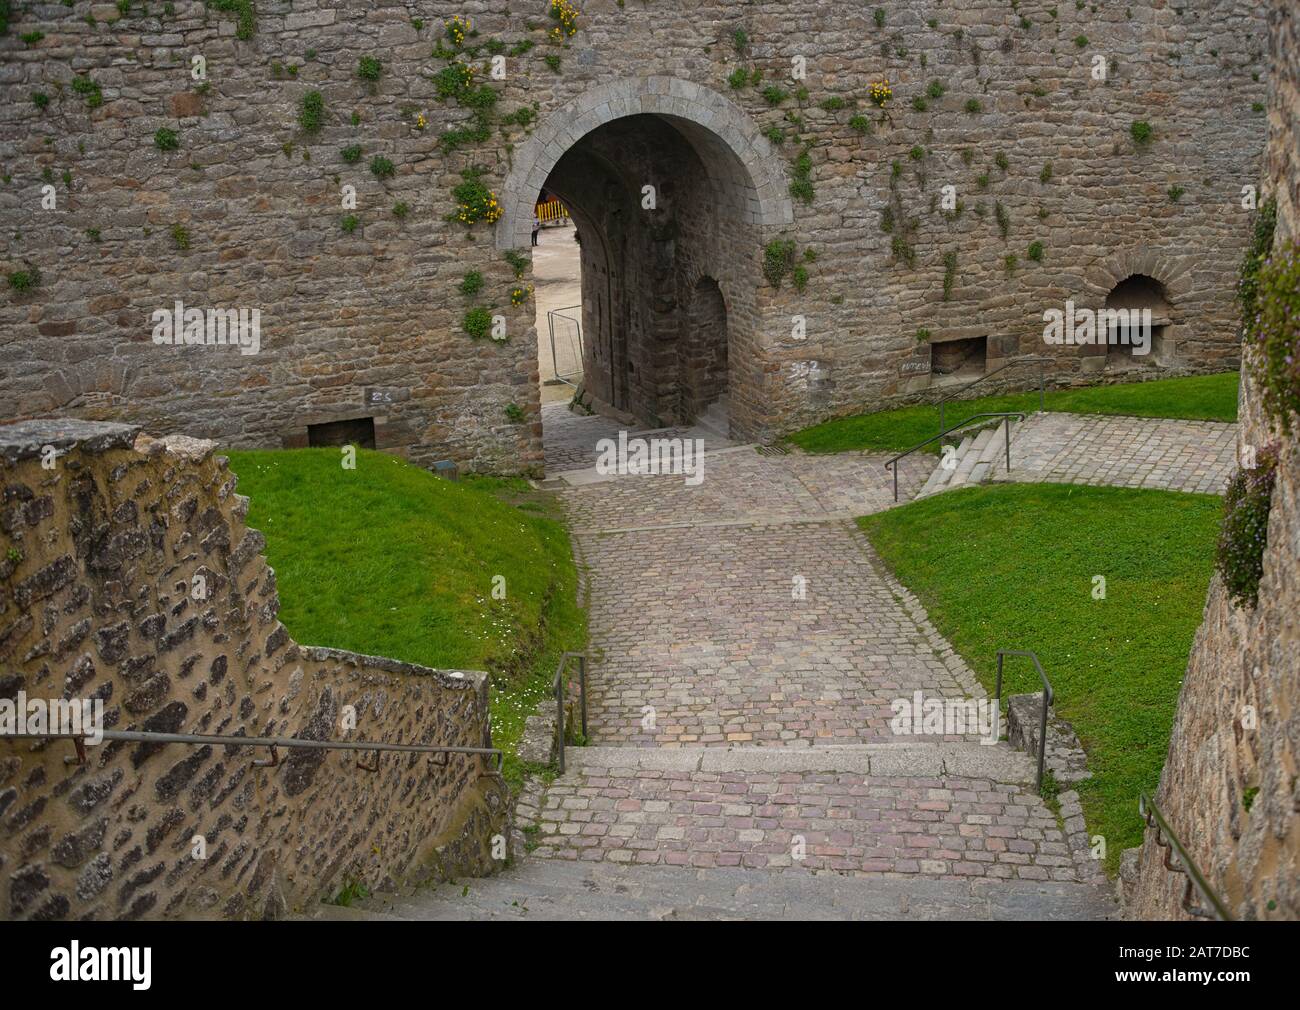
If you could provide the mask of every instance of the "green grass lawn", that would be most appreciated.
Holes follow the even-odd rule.
[[[248,524],[266,535],[268,560],[277,573],[283,623],[300,644],[329,646],[441,668],[485,670],[491,674],[493,739],[507,754],[507,777],[517,783],[523,771],[512,756],[526,717],[546,693],[560,652],[585,647],[585,616],[576,599],[577,580],[566,529],[525,481],[467,478],[451,483],[394,456],[360,449],[355,471],[341,468],[339,449],[228,452],[241,492],[251,497]],[[505,577],[505,599],[493,599],[493,576]]]
[[[1239,372],[1046,392],[1044,406],[1048,411],[1225,421],[1236,421]],[[926,404],[835,419],[789,435],[787,440],[809,452],[828,453],[856,450],[902,452],[939,431],[939,410],[936,405]],[[948,402],[945,407],[945,424],[950,426],[974,414],[1008,411],[1037,411],[1038,392],[1029,393],[1015,393]],[[939,442],[934,442],[928,450],[937,453]]]
[[[884,560],[924,604],[931,618],[992,693],[998,648],[1035,650],[1056,692],[1056,713],[1073,724],[1087,753],[1093,778],[1078,786],[1090,832],[1107,838],[1107,871],[1115,873],[1121,850],[1141,843],[1143,829],[1137,813],[1138,791],[1154,792],[1163,765],[1179,689],[1211,575],[1221,499],[1173,492],[1042,484],[985,486],[945,493],[858,521]],[[1029,660],[1009,658],[1003,695],[1042,690]],[[1106,577],[1106,599],[1093,600],[1093,577]]]

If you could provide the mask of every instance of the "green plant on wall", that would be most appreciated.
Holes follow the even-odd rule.
[[[943,281],[943,298],[945,302],[950,300],[957,275],[958,257],[956,251],[949,251],[944,254],[943,261],[945,269]]]
[[[452,195],[458,207],[450,219],[469,226],[481,221],[491,224],[499,220],[502,210],[496,196],[481,180],[487,169],[477,167],[461,171],[462,182],[453,188]]]
[[[805,204],[811,204],[815,195],[815,189],[811,180],[812,160],[809,148],[805,147],[795,160],[792,170],[793,178],[789,186],[789,191],[791,195]]]
[[[41,275],[38,268],[27,263],[24,269],[11,272],[7,275],[7,282],[11,290],[18,294],[25,294],[37,288],[41,282]]]
[[[465,332],[473,339],[477,340],[485,338],[489,335],[492,324],[492,315],[489,309],[481,306],[477,306],[468,310],[464,315],[462,321],[462,326]]]
[[[177,131],[166,127],[161,127],[155,132],[154,139],[154,143],[158,150],[163,151],[173,151],[179,149],[179,135]]]
[[[1244,258],[1237,290],[1237,299],[1240,306],[1243,325],[1243,336],[1249,343],[1254,341],[1254,325],[1257,315],[1258,282],[1259,274],[1273,247],[1277,220],[1277,201],[1271,197],[1261,205],[1253,220],[1251,239]]]
[[[208,6],[222,13],[233,13],[236,18],[236,38],[246,41],[252,38],[255,32],[256,20],[253,0],[206,0]]]
[[[775,288],[779,288],[783,279],[794,269],[797,244],[791,239],[774,239],[766,245],[764,250],[763,273],[768,282]]]
[[[1300,242],[1291,242],[1274,252],[1260,266],[1254,298],[1255,314],[1246,327],[1247,340],[1252,352],[1249,356],[1252,371],[1262,392],[1262,403],[1267,414],[1289,435],[1295,430],[1300,412]]]
[[[484,279],[480,271],[472,270],[465,274],[459,288],[461,294],[467,297],[472,297],[484,288]]]
[[[1263,560],[1267,544],[1268,521],[1276,475],[1277,446],[1268,446],[1258,452],[1254,467],[1238,468],[1225,493],[1224,510],[1216,552],[1216,568],[1231,600],[1239,607],[1257,605],[1259,584],[1263,574]]]
[[[522,277],[527,268],[529,261],[527,256],[523,253],[517,250],[508,250],[503,253],[503,259],[510,265],[514,272],[516,278]]]
[[[70,86],[73,92],[84,98],[88,108],[97,108],[103,104],[103,98],[101,86],[87,75],[77,75],[72,79]]]
[[[324,124],[325,109],[323,96],[320,91],[313,90],[306,93],[302,98],[299,111],[299,124],[306,133],[315,133],[320,131]]]

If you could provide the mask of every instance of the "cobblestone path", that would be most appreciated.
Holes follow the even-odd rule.
[[[1016,428],[1012,440],[1013,468],[1009,476],[998,470],[997,478],[1021,482],[1057,482],[1221,494],[1235,466],[1237,425],[1217,422],[1050,413],[1033,414]]]
[[[970,670],[929,623],[919,605],[885,570],[851,518],[892,506],[892,481],[879,454],[781,455],[725,444],[705,456],[704,477],[694,485],[681,476],[565,474],[558,482],[590,593],[589,748],[572,749],[570,771],[520,803],[534,855],[549,860],[663,867],[831,873],[865,877],[972,878],[1095,884],[1095,868],[1078,854],[1083,818],[1068,808],[1059,819],[1033,791],[1030,766],[1004,744],[982,746],[975,736],[899,737],[889,728],[895,699],[983,696]],[[549,459],[593,462],[585,442],[618,434],[605,419],[569,422]],[[930,472],[933,458],[915,458],[900,474],[900,497],[905,501]]]

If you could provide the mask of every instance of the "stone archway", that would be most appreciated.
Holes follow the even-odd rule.
[[[725,179],[726,184],[739,198],[738,209],[750,222],[763,227],[784,227],[794,221],[783,164],[751,118],[740,108],[715,91],[676,77],[653,77],[623,78],[590,89],[543,118],[528,139],[513,151],[513,166],[503,185],[503,215],[496,228],[496,246],[501,251],[529,246],[534,201],[560,158],[583,136],[613,120],[643,114],[671,117]]]
[[[759,253],[766,237],[794,220],[783,163],[747,115],[718,93],[677,78],[650,77],[620,80],[588,91],[546,117],[514,155],[514,166],[502,188],[503,215],[495,233],[498,249],[528,249],[534,202],[542,188],[558,196],[570,210],[581,240],[585,399],[599,411],[652,427],[691,423],[726,391],[734,429],[742,435],[763,430],[770,406],[761,394],[764,378],[757,293],[762,284]],[[696,290],[705,276],[712,290]],[[714,321],[703,325],[701,312]]]

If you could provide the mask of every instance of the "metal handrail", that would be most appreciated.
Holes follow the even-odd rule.
[[[984,418],[999,417],[1004,419],[1004,436],[1006,456],[1006,469],[1010,472],[1010,451],[1009,418],[1014,416],[1023,421],[1027,415],[1023,412],[995,412],[974,415],[959,423],[923,441],[886,461],[884,467],[893,470],[893,483],[894,501],[898,501],[898,485],[897,462],[934,441],[966,426],[971,422]]]
[[[568,661],[574,658],[578,659],[580,691],[581,724],[584,740],[588,732],[586,679],[587,661],[585,654],[576,652],[566,651],[560,656],[552,686],[552,691],[556,702],[557,716],[557,752],[558,770],[561,775],[565,772],[565,728],[565,717],[566,683],[563,675]]]
[[[944,429],[945,407],[946,402],[957,397],[974,386],[1008,368],[1025,364],[1035,363],[1039,365],[1039,412],[1044,410],[1044,392],[1045,374],[1043,366],[1054,362],[1054,358],[1043,356],[1025,356],[1008,362],[978,378],[968,384],[941,397],[938,402],[940,417],[940,429]]]
[[[403,744],[369,741],[322,741],[293,738],[171,733],[107,729],[98,734],[103,740],[148,743],[214,744],[229,746],[269,747],[271,753],[270,760],[253,762],[257,766],[275,767],[280,763],[277,748],[300,749],[374,751],[377,760],[372,767],[358,763],[357,767],[366,771],[377,771],[379,752],[495,755],[498,772],[504,763],[502,751],[495,748]],[[62,732],[3,733],[0,738],[57,739],[71,739],[76,747],[78,763],[85,763],[86,735]]]
[[[995,702],[1000,713],[1000,706],[1004,656],[1017,656],[1030,658],[1036,668],[1045,689],[1040,721],[1039,749],[1036,784],[1036,789],[1041,793],[1044,770],[1048,711],[1054,700],[1054,691],[1036,654],[1029,650],[1004,650],[997,651],[997,671],[995,689]]]
[[[1156,845],[1166,850],[1163,859],[1164,867],[1170,871],[1181,872],[1187,878],[1182,901],[1182,908],[1191,915],[1202,918],[1217,918],[1221,921],[1234,921],[1234,917],[1211,887],[1154,802],[1143,793],[1139,793],[1139,812],[1148,827],[1156,827]],[[1194,886],[1211,907],[1211,911],[1192,905],[1192,892]],[[1181,865],[1174,865],[1170,860],[1176,852]]]

